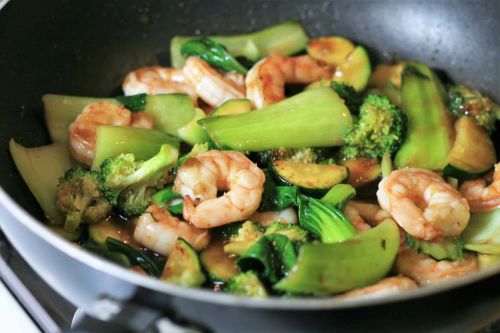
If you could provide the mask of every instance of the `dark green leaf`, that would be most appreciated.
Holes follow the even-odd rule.
[[[159,277],[162,272],[161,268],[150,258],[145,254],[138,249],[130,245],[116,239],[109,237],[106,240],[106,245],[109,250],[122,253],[127,256],[131,263],[134,264],[139,265],[143,268],[145,272],[152,276]]]
[[[131,96],[119,96],[114,98],[119,102],[119,103],[123,105],[128,109],[133,112],[137,112],[144,111],[144,110],[146,103],[147,94],[144,93]]]

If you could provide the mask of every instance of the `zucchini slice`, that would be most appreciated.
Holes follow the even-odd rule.
[[[463,180],[475,178],[488,171],[495,164],[496,158],[495,148],[490,138],[485,130],[476,124],[472,118],[465,116],[457,120],[455,124],[456,138],[448,157],[448,162],[443,171],[448,176]]]
[[[321,164],[303,163],[284,160],[277,160],[272,162],[272,169],[276,179],[284,185],[294,185],[300,187],[303,192],[315,196],[323,196],[331,187],[344,181],[348,178],[349,174],[347,167],[334,164]]]
[[[202,271],[200,261],[196,252],[186,241],[180,238],[176,242],[175,247],[169,256],[160,279],[169,282],[186,287],[200,287],[205,281],[205,276]]]
[[[214,282],[226,282],[234,276],[240,272],[234,260],[229,253],[224,252],[224,247],[222,243],[215,243],[212,244],[200,254],[200,259],[203,266],[207,272],[210,280]]]
[[[210,115],[211,117],[216,116],[231,115],[235,115],[244,113],[252,111],[252,105],[250,100],[246,99],[232,99],[234,100],[229,100],[224,103],[215,109]]]

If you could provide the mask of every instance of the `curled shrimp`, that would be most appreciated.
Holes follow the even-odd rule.
[[[352,290],[341,295],[339,298],[366,297],[386,297],[384,296],[395,294],[403,291],[415,289],[417,288],[417,284],[411,279],[407,277],[399,275],[401,276],[397,276],[385,278],[372,285]]]
[[[452,277],[456,277],[465,275],[478,269],[478,263],[477,258],[474,254],[468,253],[464,253],[464,258],[461,260],[450,261],[446,260],[436,260],[425,254],[419,253],[414,250],[406,248],[401,248],[396,258],[395,267],[398,272],[411,278],[419,284],[426,284]]]
[[[197,156],[189,158],[178,170],[173,189],[184,197],[183,203],[184,207],[183,213],[184,219],[199,228],[211,228],[237,221],[248,219],[257,209],[261,201],[265,176],[262,170],[260,169],[242,153],[235,151],[224,151],[212,150]],[[217,199],[217,192],[221,190],[229,190]]]
[[[365,202],[360,201],[350,200],[346,205],[344,209],[344,213],[353,224],[357,232],[361,233],[368,230],[384,221],[384,220],[392,218],[390,214],[381,208],[379,205],[371,203]]]
[[[123,106],[108,102],[95,102],[87,105],[74,121],[70,125],[68,129],[68,133],[69,151],[75,160],[87,166],[91,166],[95,154],[96,132],[96,126],[105,125],[150,128],[154,125],[151,117],[143,112],[133,113]]]
[[[240,99],[245,97],[245,90],[241,83],[243,80],[240,73],[232,73],[224,75],[219,72],[202,59],[195,57],[189,57],[186,62],[183,68],[183,73],[201,99],[211,106],[216,107],[225,102],[231,99]]]
[[[353,206],[349,203],[345,206],[345,207],[343,212],[353,225],[358,233],[362,233],[372,228],[371,227],[368,223],[365,222],[365,221],[360,215],[359,211]]]
[[[461,197],[460,193],[436,174],[426,169],[406,168],[394,171],[380,182],[377,196],[380,206],[392,215],[395,220],[407,233],[416,238],[426,240],[438,240],[444,237],[451,237],[458,236],[464,229],[468,223],[470,215],[467,201]]]
[[[477,179],[464,182],[461,186],[459,190],[463,197],[466,198],[470,206],[470,210],[472,213],[489,211],[494,209],[500,207],[500,163],[496,163],[493,172],[482,178]]]
[[[261,60],[253,66],[246,76],[246,94],[248,99],[250,99],[256,108],[261,108],[267,105],[273,104],[285,98],[285,83],[310,83],[324,78],[327,79],[331,78],[332,72],[327,66],[307,55],[294,57],[289,57],[273,54]]]
[[[143,67],[130,72],[126,76],[122,85],[122,89],[126,96],[143,93],[152,94],[183,93],[189,95],[195,102],[198,97],[193,87],[187,80],[182,70],[178,69],[156,66],[150,67]]]
[[[145,247],[167,257],[173,249],[178,238],[182,238],[188,242],[194,249],[199,250],[203,249],[209,244],[210,236],[208,231],[199,229],[190,224],[180,220],[172,215],[168,211],[154,204],[149,206],[146,212],[137,219],[133,236],[136,241]]]

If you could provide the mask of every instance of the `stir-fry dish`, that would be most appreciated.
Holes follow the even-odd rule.
[[[176,36],[171,41],[171,67],[130,68],[122,83],[124,95],[107,99],[47,94],[43,98],[46,122],[53,144],[28,149],[11,140],[10,150],[20,173],[45,213],[48,227],[78,246],[129,269],[169,283],[252,297],[284,296],[288,297],[337,295],[342,298],[393,294],[500,264],[500,169],[492,137],[500,109],[490,98],[465,85],[442,81],[429,66],[409,59],[372,66],[366,48],[338,35],[310,39],[298,22],[286,22],[250,34],[227,36]]]

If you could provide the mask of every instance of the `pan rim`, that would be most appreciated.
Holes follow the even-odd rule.
[[[116,265],[106,260],[72,245],[72,244],[49,230],[41,221],[31,215],[23,208],[0,186],[0,205],[10,213],[16,220],[45,241],[49,242],[56,250],[61,251],[75,260],[100,272],[129,283],[135,286],[144,288],[161,293],[190,300],[220,305],[259,309],[288,310],[337,310],[388,304],[413,300],[437,294],[471,284],[494,275],[500,273],[500,265],[483,269],[465,276],[446,280],[397,294],[380,297],[340,298],[333,296],[321,298],[317,297],[307,297],[292,299],[285,299],[278,297],[272,297],[264,299],[257,299],[214,292],[208,289],[183,287],[144,276]]]

